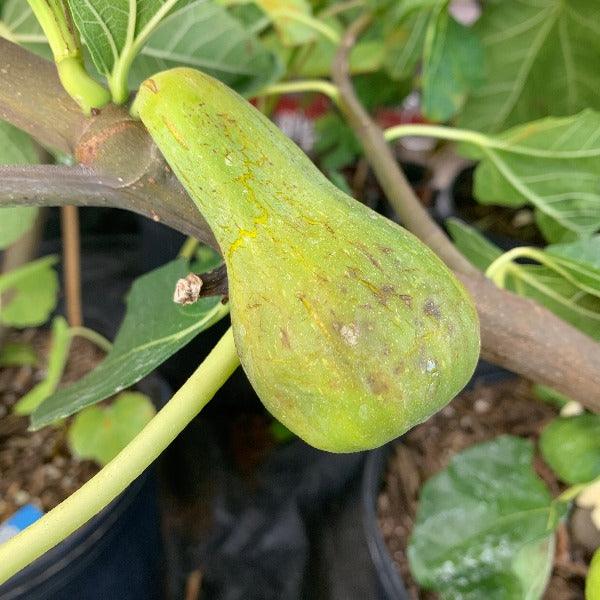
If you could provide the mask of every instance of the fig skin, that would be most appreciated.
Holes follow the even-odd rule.
[[[302,151],[254,107],[222,83],[194,69],[178,68],[155,75],[142,84],[131,111],[140,117],[163,154],[209,224],[221,248],[227,267],[233,332],[241,364],[266,408],[294,433],[317,448],[338,453],[371,449],[395,438],[441,409],[462,389],[474,371],[479,353],[479,329],[476,309],[461,283],[431,250],[410,233],[346,195],[326,179]]]

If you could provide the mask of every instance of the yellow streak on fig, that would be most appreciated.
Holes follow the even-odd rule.
[[[249,103],[215,79],[193,69],[179,68],[157,74],[142,85],[133,107],[211,227],[221,247],[227,265],[233,331],[241,363],[263,403],[283,424],[315,447],[342,453],[376,447],[399,435],[439,410],[460,391],[472,374],[479,354],[479,330],[475,307],[461,284],[429,248],[407,231],[350,198],[330,183],[296,145]]]

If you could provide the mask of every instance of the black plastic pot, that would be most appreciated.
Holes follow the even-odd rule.
[[[390,555],[379,526],[377,514],[377,500],[387,465],[388,459],[395,441],[388,444],[369,453],[366,459],[362,482],[362,499],[363,523],[369,551],[376,576],[376,588],[377,600],[409,600],[403,581]]]
[[[5,600],[158,600],[164,598],[163,573],[163,546],[161,538],[155,475],[151,466],[115,500],[95,517],[54,548],[17,574],[0,587],[0,599]],[[150,396],[160,407],[168,400],[170,392],[163,380],[151,375],[136,387]]]

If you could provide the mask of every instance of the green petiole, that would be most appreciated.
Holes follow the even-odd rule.
[[[68,8],[67,3],[61,0],[28,0],[30,6],[42,28],[48,40],[62,85],[69,94],[88,116],[94,108],[100,108],[110,101],[110,92],[87,73],[84,65],[79,38],[71,18]]]

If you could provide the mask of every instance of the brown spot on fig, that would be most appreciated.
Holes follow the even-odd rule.
[[[285,348],[290,349],[291,347],[288,331],[284,328],[280,329],[281,340],[282,344]]]
[[[351,346],[357,346],[359,339],[359,328],[355,324],[351,323],[342,325],[339,329],[339,333],[346,343]]]
[[[189,147],[187,144],[185,136],[179,131],[175,125],[163,116],[162,120],[166,128],[168,129],[176,143],[184,149],[188,151]]]
[[[381,372],[375,372],[369,374],[367,378],[367,382],[371,392],[377,395],[383,394],[388,391],[389,387],[385,377]]]
[[[407,294],[402,294],[399,296],[402,301],[408,308],[412,308],[412,296]]]
[[[441,317],[441,313],[439,305],[437,305],[433,299],[427,299],[424,304],[423,311],[426,315],[434,318],[438,321]]]
[[[367,257],[367,258],[371,263],[374,267],[381,271],[382,269],[380,264],[374,257],[371,253],[366,245],[361,242],[351,242],[351,244]]]
[[[385,285],[380,288],[380,296],[383,303],[385,304],[389,298],[393,296],[395,292],[395,288],[393,286],[389,285]]]

